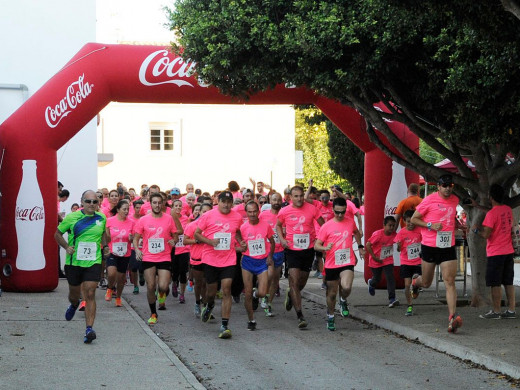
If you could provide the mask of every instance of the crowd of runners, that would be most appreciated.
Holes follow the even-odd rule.
[[[143,185],[137,190],[118,183],[115,190],[84,191],[79,208],[66,216],[59,225],[55,237],[59,245],[66,250],[65,274],[69,284],[69,306],[64,317],[70,321],[77,310],[85,311],[86,330],[83,342],[90,343],[97,337],[93,328],[96,311],[95,291],[97,287],[106,288],[105,301],[111,301],[115,296],[115,306],[122,306],[121,296],[129,274],[135,295],[145,285],[150,314],[148,324],[152,326],[159,320],[158,312],[167,308],[169,295],[184,305],[187,290],[194,292],[193,313],[205,323],[214,317],[215,298],[221,298],[221,322],[218,338],[228,338],[232,335],[229,324],[232,304],[240,302],[242,295],[248,318],[247,329],[253,331],[256,327],[255,313],[260,305],[266,317],[273,317],[273,299],[280,294],[279,281],[282,276],[287,277],[289,287],[285,293],[284,307],[288,312],[294,308],[298,328],[308,327],[303,311],[301,295],[313,266],[324,281],[327,303],[327,328],[334,332],[337,298],[339,293],[339,314],[346,318],[349,314],[348,300],[354,277],[354,267],[358,261],[357,253],[369,263],[373,276],[368,282],[368,293],[373,296],[384,271],[390,308],[400,305],[395,295],[393,250],[395,242],[401,258],[400,276],[405,280],[407,305],[405,315],[413,315],[412,299],[417,298],[421,287],[427,287],[431,284],[435,267],[439,265],[446,285],[449,316],[448,331],[455,332],[463,323],[456,311],[456,290],[454,284],[457,262],[454,248],[456,228],[460,228],[454,211],[459,199],[452,193],[453,185],[450,175],[439,178],[438,191],[421,201],[410,199],[398,208],[398,216],[385,216],[382,228],[366,239],[363,247],[362,205],[337,186],[321,190],[316,189],[311,181],[308,187],[295,186],[278,193],[262,182],[251,180],[252,188],[242,188],[234,181],[229,182],[226,189],[209,194],[188,183],[183,194],[178,187],[163,191],[156,185]],[[497,274],[493,286],[505,284],[510,308],[503,313],[493,312],[503,318],[514,318],[514,290],[507,290],[511,271],[506,280]],[[403,227],[396,234],[396,225],[402,220]],[[483,229],[489,241],[489,233],[484,220]]]

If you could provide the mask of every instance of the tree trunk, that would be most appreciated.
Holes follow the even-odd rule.
[[[485,281],[487,260],[486,251],[486,242],[488,241],[472,232],[471,227],[476,224],[480,227],[483,220],[484,213],[476,208],[471,207],[469,208],[465,208],[467,219],[468,228],[467,238],[470,256],[472,289],[471,294],[471,306],[474,307],[491,306],[490,290],[486,285],[486,279]]]

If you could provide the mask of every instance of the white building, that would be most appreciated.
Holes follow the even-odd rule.
[[[80,194],[87,188],[114,187],[117,181],[123,181],[128,187],[156,183],[165,188],[176,185],[183,189],[188,180],[204,190],[210,191],[224,188],[229,180],[237,180],[241,186],[250,186],[249,177],[269,183],[272,175],[274,187],[280,189],[294,182],[294,113],[291,106],[221,106],[110,104],[101,113],[100,127],[94,119],[58,152],[58,178],[71,193],[71,197],[62,207],[62,211],[68,211],[72,203],[79,201]],[[27,0],[12,1],[0,0],[1,11],[0,18],[0,51],[4,58],[0,63],[0,124],[74,56],[85,43],[96,41],[106,43],[140,43],[166,45],[172,40],[172,34],[163,26],[166,21],[162,7],[163,1],[107,0],[51,0],[43,2]],[[173,150],[151,150],[151,128],[157,126],[171,127],[174,135]],[[98,167],[97,153],[113,153],[113,163]],[[199,156],[204,156],[205,164],[196,163]]]

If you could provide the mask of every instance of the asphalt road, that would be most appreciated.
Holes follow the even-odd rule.
[[[197,377],[204,386],[210,389],[307,389],[322,388],[361,389],[401,389],[412,388],[433,389],[465,388],[478,389],[510,389],[511,385],[502,377],[394,335],[371,325],[347,318],[336,317],[337,331],[331,332],[326,329],[325,307],[309,301],[304,302],[304,314],[309,324],[306,330],[298,329],[295,311],[288,313],[283,308],[283,296],[275,299],[273,310],[275,317],[267,318],[259,307],[256,314],[257,330],[252,332],[247,330],[247,319],[242,300],[239,304],[233,304],[230,325],[233,335],[228,341],[217,338],[220,325],[220,300],[213,311],[217,319],[204,324],[193,315],[194,294],[187,292],[185,304],[180,304],[178,298],[168,297],[166,302],[167,310],[159,312],[159,321],[153,328],[158,335]],[[143,286],[139,295],[133,295],[130,286],[125,288],[124,297],[145,321],[150,314]]]

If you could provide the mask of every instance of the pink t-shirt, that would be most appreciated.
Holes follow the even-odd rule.
[[[401,265],[421,265],[420,251],[420,247],[422,236],[418,227],[416,227],[411,231],[406,228],[402,228],[397,234],[394,240],[395,243],[401,243],[400,260]]]
[[[416,207],[416,211],[420,213],[423,217],[423,222],[442,223],[442,228],[439,232],[425,228],[421,228],[422,240],[422,244],[427,246],[443,248],[455,246],[455,232],[456,209],[459,202],[459,198],[453,194],[447,199],[442,198],[437,192],[428,196]]]
[[[242,224],[240,228],[241,234],[243,239],[246,243],[246,250],[243,254],[255,259],[266,259],[271,249],[270,241],[267,239],[274,235],[273,229],[267,221],[261,220],[255,225],[253,225],[248,221]]]
[[[321,217],[319,210],[311,204],[304,202],[301,208],[297,208],[291,205],[281,209],[278,215],[278,219],[282,225],[286,227],[286,239],[291,250],[303,250],[314,247],[314,243],[316,236],[314,225],[314,221]]]
[[[487,241],[486,251],[488,257],[492,256],[512,254],[514,251],[512,244],[512,238],[511,234],[513,221],[511,207],[504,205],[497,206],[494,206],[486,215],[482,225],[491,228],[492,231]]]
[[[190,264],[195,264],[193,265],[201,264],[202,250],[204,244],[192,244],[190,247]],[[189,238],[194,239],[194,234],[198,226],[198,219],[188,224],[184,230],[184,236]]]
[[[100,209],[100,210],[106,217],[108,219],[112,217],[114,217],[113,216],[110,210],[111,210],[109,206],[107,207],[103,207],[103,205]]]
[[[259,218],[261,221],[265,221],[270,225],[273,230],[273,236],[275,243],[275,247],[274,251],[275,253],[282,252],[284,249],[281,244],[278,236],[276,230],[277,216],[278,214],[273,213],[271,208],[271,210],[266,210],[260,213]]]
[[[346,204],[347,204],[345,217],[348,217],[354,219],[355,216],[359,211],[353,202],[349,200],[346,200]]]
[[[142,206],[140,210],[140,215],[143,216],[149,214],[151,211],[151,203],[148,201],[146,201]]]
[[[210,245],[204,244],[202,254],[202,263],[217,267],[223,267],[234,266],[236,263],[236,254],[234,245],[235,241],[236,233],[239,229],[242,223],[242,219],[239,214],[232,210],[227,214],[221,213],[217,207],[216,209],[209,210],[198,219],[198,228],[202,230],[202,235],[209,239],[220,238],[220,243],[216,248]]]
[[[239,204],[233,208],[233,211],[237,212],[241,217],[244,224],[248,220],[247,216],[247,212],[245,210],[245,205],[246,204],[243,203]]]
[[[119,220],[117,216],[114,216],[107,219],[106,227],[109,229],[111,238],[109,245],[110,252],[117,256],[122,257],[129,257],[131,253],[130,236],[134,231],[134,222],[131,218],[127,218],[123,221]]]
[[[319,202],[319,208],[321,215],[325,222],[326,222],[333,219],[334,218],[333,207],[332,202],[328,202],[327,206],[324,206],[322,202]]]
[[[371,243],[373,253],[383,262],[379,263],[374,260],[369,253],[369,267],[376,268],[382,267],[394,263],[393,254],[393,245],[396,234],[395,232],[388,236],[384,234],[384,229],[381,229],[374,232],[368,241]]]
[[[326,252],[325,263],[325,268],[327,269],[338,268],[348,266],[354,266],[356,263],[356,258],[352,247],[353,239],[353,233],[357,228],[353,220],[344,218],[342,222],[338,222],[333,219],[325,223],[321,228],[318,234],[318,239],[323,242],[323,246],[327,246],[330,243],[334,244],[330,250]]]
[[[184,245],[184,234],[181,235],[179,235],[179,240],[175,246],[175,255],[179,255],[185,253],[189,253],[192,246],[188,245]],[[179,219],[181,224],[183,228],[183,230],[185,229],[189,221],[187,217],[185,215],[181,215]]]
[[[141,217],[137,218],[135,216],[135,210],[133,214],[129,214],[127,218],[133,221],[134,223],[134,233],[135,231],[135,227],[140,218]],[[141,238],[139,247],[141,250],[142,246],[142,240]],[[133,242],[132,240],[131,244],[131,248],[132,250],[134,249]]]
[[[154,218],[153,214],[148,214],[140,218],[135,228],[135,232],[143,237],[143,261],[150,262],[160,262],[171,261],[170,255],[172,248],[168,242],[177,231],[173,218],[169,215],[163,213],[160,218]]]

